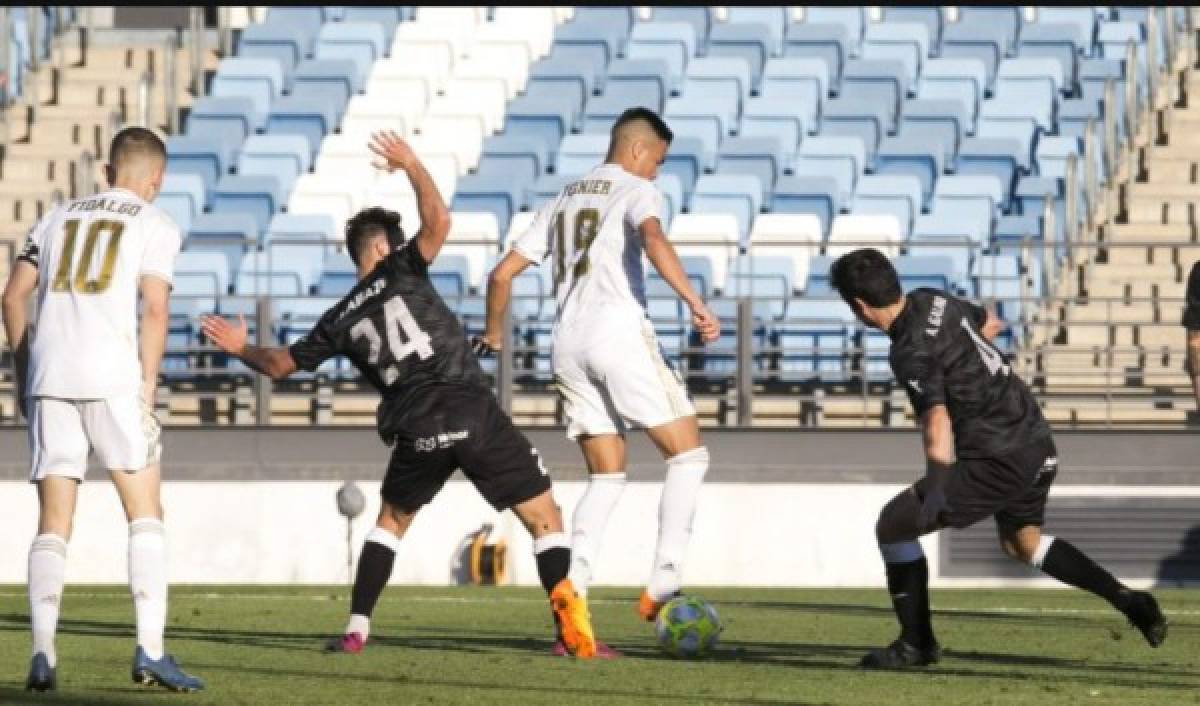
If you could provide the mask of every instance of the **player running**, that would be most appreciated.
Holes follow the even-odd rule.
[[[659,533],[652,574],[637,606],[641,618],[653,622],[660,607],[678,593],[699,490],[709,465],[709,453],[702,444],[695,412],[680,378],[665,361],[646,313],[642,265],[642,252],[690,309],[693,325],[706,343],[719,337],[719,325],[691,284],[661,226],[662,196],[652,182],[672,141],[672,133],[658,115],[642,107],[625,111],[614,124],[606,162],[564,188],[560,194],[538,211],[533,223],[491,273],[487,294],[487,325],[478,347],[482,354],[503,346],[503,314],[510,300],[512,279],[532,264],[552,256],[557,309],[552,358],[555,380],[568,420],[567,436],[580,444],[591,478],[573,516],[571,579],[578,590],[586,594],[603,531],[626,482],[624,433],[628,427],[644,427],[666,460],[667,470],[659,511]]]
[[[351,614],[343,635],[329,644],[332,651],[360,653],[369,635],[370,616],[390,576],[399,543],[419,509],[434,498],[451,474],[459,467],[496,510],[511,508],[533,536],[539,577],[549,597],[559,634],[556,650],[582,658],[607,656],[608,649],[594,640],[586,603],[569,580],[570,550],[548,476],[536,452],[500,408],[454,314],[446,306],[429,280],[428,268],[442,247],[450,228],[450,215],[430,176],[406,142],[390,132],[374,134],[370,148],[380,159],[377,168],[407,173],[416,193],[422,228],[406,244],[397,213],[374,207],[360,212],[346,224],[346,246],[358,269],[358,283],[343,299],[324,314],[312,331],[288,348],[264,348],[248,344],[245,319],[235,326],[216,316],[203,317],[202,330],[217,347],[236,356],[258,372],[279,381],[299,369],[314,371],[326,359],[344,353],[383,397],[377,413],[379,435],[394,447],[382,487],[382,506],[376,525],[365,538],[352,593]]]
[[[179,227],[151,203],[161,187],[166,160],[165,144],[151,131],[135,127],[122,130],[112,140],[105,174],[112,188],[96,195],[67,202],[53,209],[33,228],[15,264],[3,296],[3,319],[14,356],[22,409],[28,418],[32,461],[31,480],[38,486],[39,526],[29,554],[29,592],[34,655],[25,688],[40,691],[56,689],[55,637],[64,583],[67,550],[79,484],[83,481],[90,451],[110,473],[129,523],[128,566],[136,619],[136,643],[132,671],[134,681],[181,691],[202,690],[202,681],[184,673],[163,649],[168,594],[165,536],[160,499],[160,427],[152,411],[167,331],[169,291],[181,238]],[[27,333],[26,305],[36,289],[37,315]],[[139,294],[142,306],[139,326],[137,310]]]
[[[860,663],[868,668],[903,668],[937,663],[941,652],[932,630],[928,596],[928,569],[918,537],[945,527],[966,528],[991,515],[996,521],[1001,548],[1011,558],[1030,564],[1058,580],[1103,597],[1139,629],[1151,646],[1158,647],[1166,637],[1167,623],[1152,594],[1129,589],[1067,541],[1042,533],[1045,505],[1059,465],[1051,432],[1033,395],[991,343],[1004,324],[981,307],[936,290],[917,289],[904,296],[892,264],[876,249],[858,249],[839,258],[830,269],[833,286],[865,325],[885,331],[892,340],[889,358],[896,380],[905,387],[922,427],[927,465],[926,476],[892,499],[881,511],[875,530],[886,567],[888,589],[901,627],[901,635],[887,647],[870,651]]]

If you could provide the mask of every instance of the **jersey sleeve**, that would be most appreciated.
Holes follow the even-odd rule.
[[[163,219],[163,223],[155,228],[148,236],[138,274],[142,276],[148,275],[157,277],[169,283],[173,283],[175,261],[182,244],[182,239],[179,227]]]
[[[905,388],[917,418],[937,405],[946,403],[943,374],[939,360],[928,347],[920,347],[902,352],[893,359],[893,371],[897,379]]]
[[[982,329],[987,320],[988,313],[986,308],[968,301],[963,300],[966,315],[969,321],[978,329]]]
[[[340,302],[325,313],[310,332],[292,344],[289,348],[289,352],[299,369],[311,372],[326,360],[340,353],[333,325],[334,315],[340,306]]]
[[[1197,261],[1191,269],[1186,290],[1186,300],[1181,324],[1189,331],[1200,331],[1200,261]]]
[[[422,276],[427,276],[430,263],[427,262],[421,253],[415,239],[409,240],[405,245],[397,249],[388,257],[390,261],[402,263],[406,269]]]
[[[514,240],[512,249],[526,259],[534,263],[542,263],[551,251],[551,222],[556,202],[551,200],[538,209],[530,226]]]
[[[48,213],[30,229],[26,237],[25,241],[16,257],[17,260],[27,262],[36,268],[40,268],[41,255],[44,248],[46,235],[55,216],[57,209]]]
[[[634,229],[639,228],[643,222],[650,218],[661,218],[664,211],[664,206],[662,194],[652,183],[647,181],[642,183],[632,196],[625,215],[627,225]]]

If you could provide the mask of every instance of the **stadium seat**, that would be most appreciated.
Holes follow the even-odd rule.
[[[908,91],[909,79],[902,65],[892,60],[878,60],[857,59],[849,61],[843,75],[841,89],[839,95],[842,99],[857,99],[875,104],[885,109],[887,121],[884,127],[887,133],[894,134],[901,105]]]
[[[277,135],[298,135],[304,138],[308,144],[310,156],[315,157],[324,136],[332,132],[337,125],[337,109],[326,100],[288,96],[284,96],[274,102],[268,117],[266,133]]]
[[[1002,180],[998,176],[981,174],[975,175],[955,174],[944,176],[938,180],[934,195],[934,199],[951,198],[959,198],[982,199],[986,200],[994,216],[998,217],[1002,211],[1007,209],[1009,192]]]
[[[793,168],[793,173],[805,176],[824,176],[836,180],[839,189],[838,198],[840,203],[848,202],[859,177],[866,169],[866,148],[861,138],[848,136],[832,137],[817,136],[803,141]]]
[[[1019,167],[1027,171],[1032,167],[1032,151],[1038,128],[1037,119],[1032,116],[1030,107],[1011,103],[1011,98],[990,99],[984,102],[976,132],[978,137],[1004,140],[1015,142],[1017,146],[1015,152]]]
[[[195,174],[201,178],[206,194],[214,188],[218,179],[227,172],[232,161],[232,154],[223,149],[223,145],[206,138],[185,136],[171,136],[166,139],[167,155],[167,172],[179,174]]]
[[[685,205],[689,204],[696,180],[705,168],[706,148],[701,140],[685,135],[676,134],[660,170],[660,174],[673,174],[679,179],[684,193]]]
[[[806,59],[820,62],[828,79],[829,91],[835,91],[839,88],[844,65],[849,58],[848,47],[849,41],[842,26],[834,24],[821,24],[805,23],[789,25],[786,31],[785,50],[785,57],[791,59]]]
[[[918,99],[930,101],[957,101],[961,107],[958,112],[966,118],[962,130],[967,134],[973,134],[980,103],[983,98],[985,88],[988,84],[986,68],[981,60],[973,58],[935,58],[928,61],[918,82],[916,95]]]
[[[247,213],[234,212],[198,214],[187,234],[184,249],[188,251],[200,251],[221,253],[226,259],[228,264],[228,272],[236,272],[248,245],[257,239],[258,227],[253,216]]]
[[[1027,55],[1027,41],[1031,35],[1031,30],[1037,27],[1045,28],[1050,27],[1070,41],[1074,52],[1088,55],[1092,54],[1098,18],[1095,8],[1086,6],[1068,7],[1041,6],[1037,8],[1036,21],[1022,28],[1018,46],[1022,56]]]
[[[327,214],[311,214],[279,213],[272,218],[267,228],[266,239],[268,243],[282,243],[290,245],[300,244],[292,241],[342,241],[342,236],[337,231],[333,219]],[[333,245],[327,244],[325,251],[331,251]]]
[[[540,177],[526,192],[526,201],[530,208],[535,210],[541,206],[547,201],[556,198],[566,185],[579,178],[581,174],[555,174]]]
[[[1003,204],[1009,204],[1017,173],[1022,161],[1022,147],[1020,142],[1010,139],[967,138],[960,149],[956,173],[962,175],[980,174],[994,176],[1003,188]],[[1028,155],[1024,156],[1028,164]]]
[[[527,186],[531,184],[532,180],[527,182],[502,175],[471,174],[459,179],[451,207],[454,212],[488,212],[495,216],[498,231],[507,231],[512,214],[521,208],[524,203],[524,193]]]
[[[556,173],[567,175],[572,174],[584,174],[602,163],[607,152],[610,138],[608,134],[585,134],[581,135],[567,135],[560,145],[555,166]]]
[[[364,89],[366,78],[365,70],[360,76],[356,63],[346,59],[312,59],[302,61],[297,67],[291,97],[318,100],[325,102],[339,120],[350,97]]]
[[[744,240],[748,234],[753,220],[760,210],[763,197],[763,187],[758,177],[747,174],[738,174],[717,174],[701,176],[697,181],[690,208],[693,213],[731,213],[737,221],[739,238]]]
[[[168,214],[185,233],[188,229],[193,219],[202,212],[206,204],[205,188],[203,178],[195,173],[173,173],[169,171],[164,174],[161,189],[153,203]]]
[[[741,137],[769,137],[777,140],[781,150],[779,156],[784,165],[790,165],[794,159],[796,151],[805,131],[804,119],[793,102],[787,99],[761,96],[750,98],[745,107],[739,132]]]
[[[227,175],[218,182],[212,197],[212,207],[214,212],[234,213],[238,212],[250,214],[254,218],[255,226],[255,236],[264,232],[270,219],[283,206],[283,190],[278,179],[273,176],[261,175]]]
[[[703,169],[711,169],[715,167],[716,153],[730,126],[724,124],[723,114],[713,112],[712,106],[703,96],[693,95],[668,99],[664,117],[677,137],[689,137],[698,139],[702,145],[701,160]]]
[[[319,296],[328,297],[340,297],[349,292],[357,282],[357,275],[356,268],[349,256],[344,252],[326,258],[323,270],[317,286],[317,292]]]
[[[795,176],[787,176],[778,181],[772,200],[772,212],[779,214],[811,215],[816,218],[822,237],[828,234],[833,218],[839,213],[844,202],[843,191],[837,180],[831,177]]]
[[[852,212],[862,214],[890,214],[895,216],[900,226],[902,237],[906,240],[911,232],[916,216],[921,213],[923,205],[920,179],[911,175],[891,175],[869,174],[862,177],[855,191]]]
[[[883,6],[883,21],[888,24],[899,23],[917,23],[925,25],[929,42],[929,48],[935,48],[940,46],[943,25],[942,6],[901,6]],[[929,56],[931,52],[927,50],[924,56]]]
[[[291,213],[326,214],[333,219],[336,233],[341,233],[345,223],[362,205],[365,195],[359,184],[348,183],[337,174],[310,173],[301,175],[297,180],[288,199],[287,211]]]
[[[682,22],[652,22],[637,23],[630,35],[627,56],[632,59],[657,59],[665,62],[667,70],[665,76],[670,90],[675,91],[681,86],[682,78],[692,57],[696,55],[696,41],[695,30],[691,24]]]
[[[1045,24],[1041,22],[1024,27],[1019,40],[1020,57],[1031,58],[1038,57],[1051,59],[1059,64],[1064,80],[1064,86],[1074,86],[1077,74],[1078,55],[1085,48],[1079,44],[1080,38],[1074,26],[1069,24]],[[1087,41],[1087,53],[1090,53],[1090,35]]]
[[[969,237],[976,247],[986,247],[990,241],[994,219],[994,207],[990,198],[964,195],[940,195],[934,197],[929,214],[920,218],[926,219],[933,224],[933,232],[948,232]]]
[[[785,29],[789,21],[789,13],[786,7],[729,6],[726,19],[729,23],[750,24],[761,24],[767,28],[770,41],[767,47],[769,56],[780,56],[783,51],[783,44]]]
[[[737,255],[739,239],[738,223],[736,217],[729,213],[685,213],[678,216],[672,224],[669,237],[680,256],[697,256],[707,259],[712,273],[711,286],[718,290],[724,287],[728,263]]]
[[[684,202],[684,195],[683,186],[678,176],[674,174],[661,174],[653,181],[663,195],[664,205],[664,213],[660,214],[660,219],[664,230],[669,230],[670,223],[682,210]]]
[[[897,22],[890,19],[885,22],[868,25],[861,56],[865,60],[890,61],[897,62],[905,68],[906,86],[915,86],[925,60],[930,54],[931,39],[929,26],[921,22]]]
[[[528,175],[528,180],[533,181],[547,171],[550,165],[547,151],[537,141],[517,136],[497,135],[486,138],[483,145],[479,170],[483,171],[485,162],[495,167],[521,175]]]
[[[327,23],[319,30],[315,50],[315,58],[320,59],[339,59],[351,61],[355,67],[356,85],[362,86],[373,63],[385,53],[386,42],[384,26],[376,22],[343,21],[338,23]]]
[[[1083,149],[1082,140],[1075,137],[1042,136],[1038,141],[1036,159],[1038,174],[1043,177],[1052,178],[1066,178],[1066,165],[1068,156],[1074,154],[1079,158],[1078,167],[1078,177],[1082,178],[1084,165],[1082,159]]]
[[[760,86],[764,65],[768,57],[772,55],[771,46],[773,41],[770,29],[765,25],[757,23],[745,23],[727,22],[713,27],[709,37],[708,57],[740,57],[746,61],[750,69],[750,79],[753,86]]]
[[[374,62],[366,84],[366,92],[373,93],[380,85],[380,81],[386,79],[396,80],[401,79],[416,80],[425,85],[425,96],[431,96],[444,87],[452,72],[455,61],[453,50],[449,45],[435,41],[421,41],[411,39],[394,42],[390,57]],[[398,110],[407,112],[406,106],[397,106]]]
[[[253,107],[251,128],[259,131],[265,126],[266,118],[271,102],[283,93],[284,87],[284,79],[283,72],[278,60],[267,58],[253,58],[231,57],[222,60],[212,81],[210,95],[217,97],[245,97],[252,101]]]
[[[616,58],[621,35],[614,34],[606,27],[599,25],[590,25],[577,20],[560,25],[556,31],[550,57],[552,61],[561,61],[588,67],[589,82],[595,90],[602,91],[605,86],[605,77],[609,62]]]
[[[757,255],[738,255],[730,264],[723,295],[728,298],[749,297],[752,301],[753,316],[760,319],[781,320],[785,315],[788,300],[792,297],[794,264],[791,258]]]
[[[750,95],[751,83],[748,64],[739,57],[706,57],[693,60],[689,65],[685,79],[683,92],[687,94],[700,93],[713,103],[713,110],[721,110],[724,114],[724,123],[731,127],[738,124],[743,105]]]
[[[299,28],[285,24],[251,23],[242,30],[238,43],[237,56],[244,59],[271,59],[276,60],[282,81],[281,90],[290,91],[292,87],[292,78],[296,65],[309,54],[312,46]]]
[[[548,57],[534,62],[529,69],[529,81],[526,87],[526,95],[540,97],[551,94],[569,93],[572,100],[572,112],[581,113],[585,103],[593,94],[595,79],[592,67],[582,62],[566,59]],[[662,84],[662,77],[655,77],[656,82]]]
[[[762,186],[761,203],[768,203],[770,194],[774,189],[777,178],[781,176],[785,165],[780,156],[784,148],[777,139],[766,137],[730,137],[723,142],[718,154],[717,169],[718,174],[748,174],[757,178]]]
[[[801,289],[807,280],[810,261],[817,253],[824,236],[824,228],[817,215],[806,213],[771,213],[758,215],[750,233],[748,252],[752,255],[785,258],[791,262],[790,281],[793,289]]]
[[[709,33],[714,22],[713,15],[713,8],[705,6],[660,6],[652,8],[652,14],[651,19],[656,22],[687,23],[692,25],[697,42],[698,49],[706,46]]]
[[[947,258],[951,264],[948,274],[949,280],[961,284],[967,282],[972,254],[977,247],[976,242],[954,223],[946,221],[940,218],[924,215],[917,218],[912,237],[907,244],[907,250],[910,255],[929,256],[941,256]]]
[[[251,252],[244,257],[240,264],[235,282],[235,292],[242,296],[300,297],[308,294],[308,287],[304,279],[304,273],[287,261],[266,252]]]
[[[625,107],[641,105],[659,113],[670,90],[666,78],[668,71],[667,61],[661,59],[617,59],[610,64],[604,95],[614,98],[618,96],[627,103]]]
[[[860,6],[835,7],[829,6],[806,6],[804,12],[804,23],[811,25],[834,25],[839,26],[847,39],[846,52],[847,57],[858,56],[866,27],[868,23],[865,8]]]
[[[965,135],[967,118],[961,110],[961,104],[957,101],[916,99],[906,102],[898,133],[900,139],[933,142],[942,145],[943,164],[954,165],[959,147]]]
[[[876,174],[913,174],[921,180],[921,190],[924,203],[928,204],[933,192],[936,182],[943,172],[944,154],[942,145],[928,139],[906,138],[887,138],[881,147],[877,161]]]
[[[279,182],[280,192],[287,193],[297,177],[302,173],[307,172],[311,164],[311,156],[307,142],[302,137],[295,135],[251,135],[244,144],[238,159],[237,166],[239,175],[265,175],[274,176]]]
[[[996,8],[1001,16],[993,24],[986,21],[972,22],[961,21],[948,25],[944,29],[940,58],[955,59],[972,59],[981,62],[985,69],[986,84],[984,89],[990,92],[1001,59],[1009,54],[1007,48],[1016,37],[1016,29],[1009,30],[1007,22],[1004,18],[1011,14],[1015,17],[1017,8]],[[976,12],[986,8],[967,8]]]
[[[608,6],[582,6],[576,7],[572,23],[584,23],[594,26],[608,28],[618,36],[628,36],[634,23],[634,11],[633,7]]]
[[[304,7],[300,6],[289,6],[283,7],[278,6],[269,8],[264,25],[292,27],[302,39],[304,43],[301,47],[303,56],[311,56],[315,46],[316,37],[325,19],[324,8],[315,6]]]
[[[240,147],[243,140],[254,131],[254,105],[251,99],[244,97],[204,97],[196,100],[188,115],[185,132],[188,137],[203,138],[211,141],[228,162]]]
[[[790,106],[788,113],[798,115],[810,134],[816,134],[820,126],[819,119],[831,85],[829,71],[824,61],[818,58],[806,57],[785,57],[769,60],[765,66],[760,95],[765,99],[788,102]]]
[[[519,97],[508,105],[504,134],[514,136],[520,136],[537,141],[547,152],[551,160],[554,160],[559,145],[563,137],[571,131],[575,120],[574,115],[573,98],[567,94],[558,96]]]
[[[462,255],[467,261],[467,285],[474,288],[482,286],[486,270],[486,263],[498,254],[500,229],[494,214],[482,212],[455,212],[451,214],[452,227],[442,251],[446,255]]]
[[[892,118],[886,106],[880,105],[878,101],[872,101],[860,98],[840,97],[826,102],[822,118],[820,135],[828,137],[844,136],[858,138],[863,143],[866,169],[873,168],[880,143]]]
[[[900,223],[893,215],[883,214],[843,214],[834,218],[826,250],[826,255],[836,257],[862,247],[874,247],[890,257],[896,256],[903,241],[903,235]]]
[[[957,27],[988,27],[997,42],[998,58],[1007,55],[1016,50],[1016,40],[1022,25],[1020,14],[1022,8],[1015,6],[999,6],[970,5],[959,7]],[[943,28],[944,38],[949,29],[948,25]]]
[[[850,328],[855,319],[853,313],[837,295],[826,289],[819,299],[799,299],[789,302],[787,320],[777,327],[779,345],[784,351],[779,360],[780,378],[785,381],[814,381],[835,383],[845,381],[850,376]],[[817,272],[818,263],[827,274],[829,263],[814,261],[813,273]],[[813,290],[811,278],[807,289]]]
[[[215,252],[185,250],[179,253],[176,260],[172,296],[201,296],[215,299],[228,294],[230,285],[230,273],[228,260],[221,253]],[[207,313],[198,311],[195,313]]]
[[[342,12],[341,21],[354,23],[365,22],[378,24],[384,32],[384,43],[381,52],[389,46],[398,24],[405,19],[405,8],[392,6],[345,6]]]
[[[582,131],[586,133],[608,135],[619,116],[631,107],[640,104],[657,112],[661,110],[655,105],[645,103],[637,99],[624,94],[628,87],[610,86],[604,95],[594,97],[589,100],[584,112],[582,123]]]
[[[920,288],[930,288],[944,291],[951,290],[958,284],[950,278],[953,265],[951,258],[943,256],[917,255],[895,257],[893,264],[899,276],[902,288],[906,291],[910,291]]]

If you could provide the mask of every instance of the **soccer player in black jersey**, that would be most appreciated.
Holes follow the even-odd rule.
[[[1042,533],[1045,505],[1058,465],[1052,434],[1033,395],[990,341],[1003,329],[1000,321],[985,309],[940,291],[920,288],[904,295],[892,263],[876,249],[860,249],[840,257],[831,268],[832,284],[864,324],[885,331],[892,341],[889,358],[896,380],[906,389],[922,428],[927,467],[925,476],[890,501],[879,515],[875,531],[886,566],[888,587],[902,632],[888,647],[873,650],[862,659],[863,668],[899,668],[926,665],[937,661],[941,653],[932,629],[928,597],[928,568],[918,537],[945,527],[965,528],[991,515],[996,521],[1001,548],[1009,556],[1038,568],[1058,580],[1101,596],[1129,619],[1155,648],[1165,639],[1167,624],[1152,595],[1129,589],[1067,541]]]
[[[392,571],[397,546],[420,507],[431,501],[452,473],[459,467],[496,510],[511,508],[532,534],[539,575],[550,600],[559,635],[557,650],[587,659],[598,655],[586,604],[567,577],[570,563],[569,543],[551,489],[551,482],[535,450],[500,408],[455,315],[447,307],[431,284],[427,269],[440,250],[450,229],[450,215],[430,176],[406,142],[391,132],[375,134],[369,147],[379,158],[377,168],[407,173],[416,193],[422,228],[406,243],[397,214],[378,208],[364,209],[346,224],[346,246],[358,269],[359,281],[344,298],[325,313],[312,331],[289,347],[260,347],[248,344],[245,320],[235,326],[218,316],[203,317],[202,330],[217,347],[236,356],[258,372],[278,381],[299,369],[312,371],[332,356],[344,354],[384,397],[377,411],[378,433],[393,449],[382,488],[382,506],[375,528],[366,536],[353,588],[350,620],[341,638],[330,642],[331,651],[360,652],[368,636],[370,615]]]

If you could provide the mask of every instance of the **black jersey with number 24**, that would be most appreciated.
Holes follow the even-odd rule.
[[[905,388],[918,417],[937,404],[945,405],[952,421],[957,457],[962,458],[994,458],[1051,437],[1051,432],[1033,395],[1021,379],[1013,374],[1007,360],[979,331],[987,318],[983,308],[940,291],[919,288],[909,293],[904,308],[887,332],[892,341],[889,358],[896,380]]]
[[[339,354],[344,354],[383,396],[378,415],[380,435],[389,443],[416,394],[427,394],[430,385],[459,384],[478,386],[487,391],[487,381],[467,341],[460,323],[435,290],[428,276],[428,265],[413,240],[383,260],[370,275],[362,280],[337,304],[325,312],[313,330],[290,346],[290,353],[300,369],[313,371],[325,360]]]

